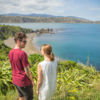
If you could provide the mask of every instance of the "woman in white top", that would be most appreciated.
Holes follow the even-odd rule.
[[[39,96],[39,100],[51,100],[52,96],[53,96],[56,89],[56,82],[57,68],[57,62],[54,57],[54,54],[53,54],[51,45],[47,44],[46,44],[42,46],[41,51],[41,52],[44,57],[44,61],[40,62],[38,65],[38,76],[37,89],[37,93]]]

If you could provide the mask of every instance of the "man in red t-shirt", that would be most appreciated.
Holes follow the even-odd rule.
[[[26,42],[27,37],[24,33],[20,32],[18,33],[16,33],[14,39],[16,44],[15,48],[12,49],[9,53],[9,59],[11,64],[12,70],[12,82],[16,87],[18,91],[19,95],[19,100],[25,100],[23,99],[28,100],[33,100],[33,91],[34,81],[33,81],[31,72],[29,66],[28,58],[26,53],[22,50],[23,47],[24,49],[26,44],[27,40]]]

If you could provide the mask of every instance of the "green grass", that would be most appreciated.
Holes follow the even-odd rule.
[[[18,95],[17,91],[10,90],[6,95],[6,96],[1,94],[0,96],[0,100],[18,100]]]
[[[100,80],[100,73],[96,71],[97,70],[93,67],[92,66],[90,67],[80,64],[75,63],[77,62],[71,61],[60,61],[62,62],[58,62],[58,68],[57,83],[57,87],[56,92],[53,98],[53,100],[99,100],[100,98],[100,84],[99,86]],[[0,80],[0,86],[2,86],[2,88],[0,90],[1,91],[0,96],[0,100],[16,100],[18,97],[18,95],[16,91],[11,83],[11,79],[12,77],[11,72],[11,68],[8,60],[4,61],[3,67],[0,71],[3,73],[0,73],[0,76],[2,76]],[[34,54],[29,56],[29,61],[31,65],[31,70],[34,78],[35,84],[34,91],[36,91],[37,77],[37,64],[43,60],[43,56],[42,56],[38,54]],[[34,92],[34,96],[35,100],[37,100],[37,96],[36,92]],[[6,87],[5,89],[3,88]],[[1,81],[2,80],[4,81]],[[5,91],[2,91],[3,90]]]
[[[66,96],[60,95],[59,94],[57,95],[56,93],[52,100],[100,100],[100,84],[96,84],[97,87],[95,87],[86,91],[84,91],[84,92],[80,94],[81,90],[78,94],[78,92],[76,92],[76,90],[71,91],[71,93],[69,93],[69,97],[67,93]],[[16,90],[15,91],[11,90],[7,92],[9,93],[6,94],[6,96],[0,94],[0,100],[18,100],[18,94]],[[37,96],[35,92],[34,95],[34,100],[37,100]]]

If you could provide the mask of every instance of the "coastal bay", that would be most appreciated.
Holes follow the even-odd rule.
[[[100,34],[100,29],[99,31],[100,25],[100,24],[74,24],[56,23],[5,23],[5,25],[18,26],[22,27],[23,28],[27,28],[31,29],[35,31],[36,31],[36,29],[38,34],[38,30],[45,29],[53,29],[55,32],[55,34],[45,34],[39,35],[35,37],[33,41],[33,45],[34,45],[34,41],[35,39],[35,45],[36,49],[41,47],[42,44],[48,43],[52,45],[55,56],[59,57],[60,59],[76,61],[76,62],[91,66],[91,65],[95,66],[96,69],[100,70],[100,64],[99,59],[100,61],[100,57],[99,53],[100,49],[99,43],[100,45],[100,38],[99,40]]]

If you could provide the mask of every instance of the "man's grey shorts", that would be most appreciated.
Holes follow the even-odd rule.
[[[24,97],[25,99],[26,100],[33,100],[33,89],[32,85],[23,87],[18,87],[20,86],[15,85],[18,91],[19,97]]]

